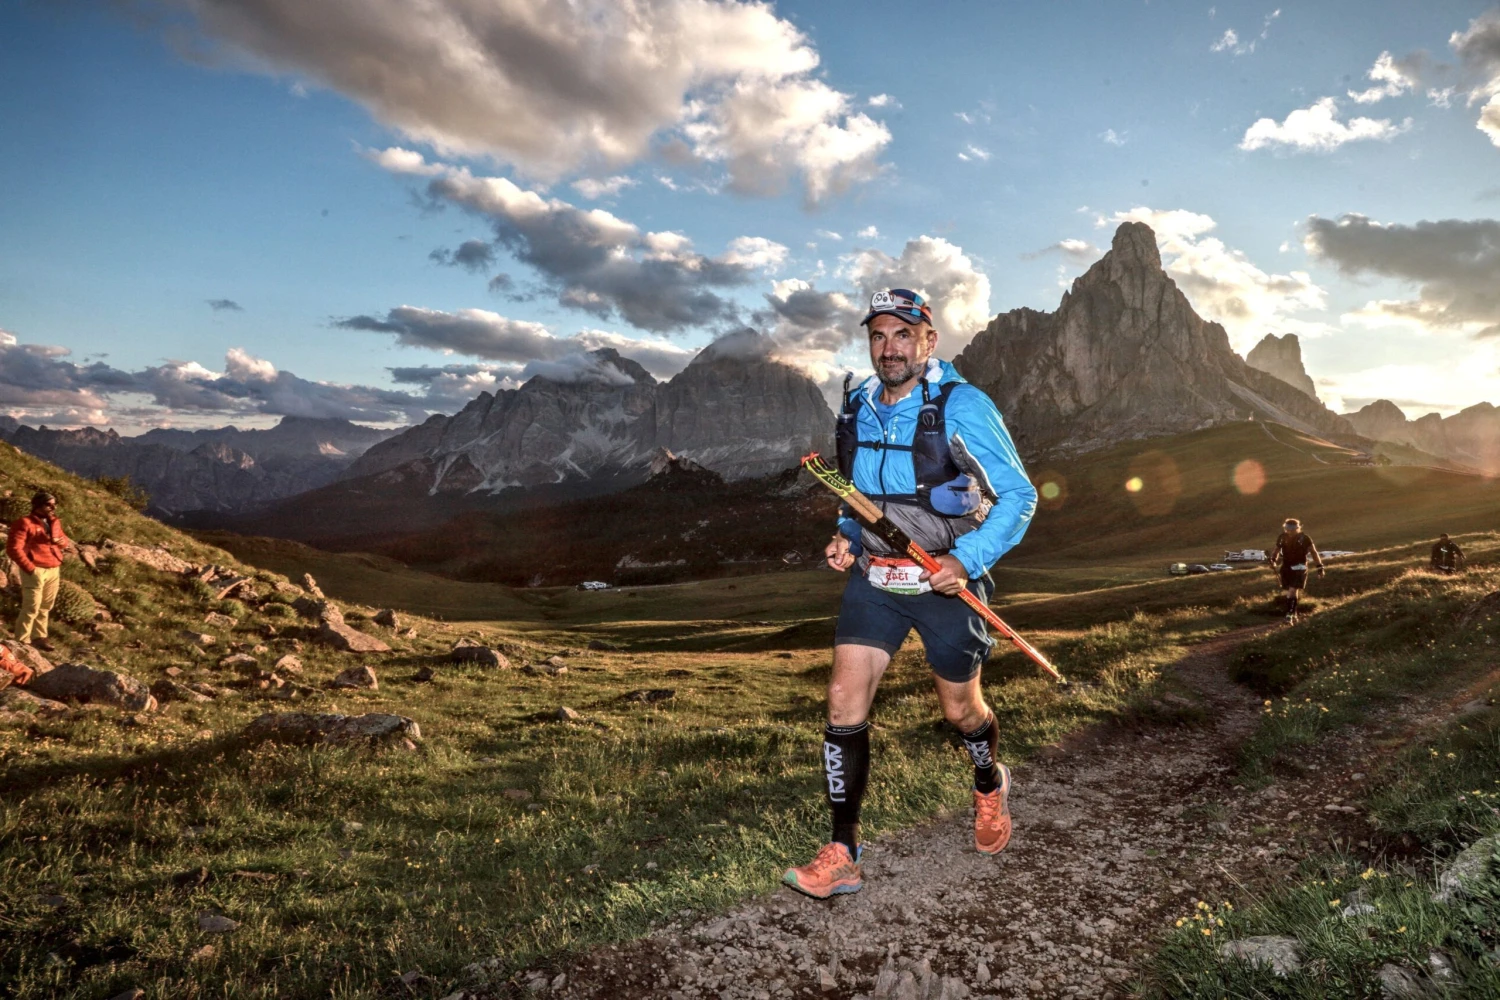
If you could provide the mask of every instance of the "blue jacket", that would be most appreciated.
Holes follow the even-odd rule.
[[[931,358],[926,375],[933,390],[952,381],[961,384],[951,392],[944,417],[952,451],[959,468],[976,480],[991,507],[980,526],[957,537],[950,549],[972,579],[982,576],[997,559],[1020,542],[1035,510],[1037,494],[1023,468],[1013,442],[993,401],[981,390],[968,384],[950,363]],[[856,388],[858,438],[911,445],[922,400],[919,388],[897,403],[884,428],[875,407],[882,386],[873,374]],[[917,491],[910,453],[862,448],[856,452],[852,477],[856,487],[865,494],[903,494]],[[858,520],[841,516],[837,529],[852,541],[851,551],[861,555],[869,542],[880,543],[872,536],[863,534]],[[880,504],[923,547],[931,549],[893,505]]]

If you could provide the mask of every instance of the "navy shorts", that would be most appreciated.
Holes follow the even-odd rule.
[[[1280,569],[1280,584],[1283,589],[1304,589],[1307,583],[1308,573],[1307,569],[1297,570],[1284,566]]]
[[[925,646],[927,661],[938,678],[962,684],[977,676],[992,647],[984,619],[957,597],[950,597],[933,592],[914,595],[889,593],[873,587],[857,568],[853,570],[843,595],[834,644],[876,647],[894,655],[914,627]],[[976,580],[970,580],[966,587],[987,604],[994,585],[988,574]]]

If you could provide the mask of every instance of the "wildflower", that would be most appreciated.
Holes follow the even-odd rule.
[[[1397,928],[1396,933],[1405,934],[1407,929],[1405,925],[1403,925]]]
[[[1207,927],[1203,927],[1201,930],[1202,935],[1207,936],[1211,936],[1213,932],[1211,928]]]
[[[1376,874],[1373,868],[1367,868],[1360,876],[1362,879],[1367,881]]]
[[[1328,904],[1330,908],[1337,908],[1340,904],[1341,900],[1337,898],[1330,900]]]

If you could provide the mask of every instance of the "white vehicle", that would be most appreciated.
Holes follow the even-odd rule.
[[[600,581],[584,581],[577,585],[577,590],[590,591],[600,591],[609,589],[610,585],[606,582]]]
[[[1244,549],[1240,550],[1225,551],[1223,560],[1225,563],[1242,562],[1265,562],[1268,557],[1266,551],[1262,549]]]
[[[1209,570],[1217,572],[1232,571],[1234,567],[1224,562],[1214,563],[1209,565]]]

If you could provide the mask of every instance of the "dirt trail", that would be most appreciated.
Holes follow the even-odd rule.
[[[875,1000],[952,1000],[956,998],[1088,998],[1121,996],[1137,962],[1175,916],[1187,913],[1196,899],[1222,900],[1235,880],[1256,881],[1291,868],[1316,837],[1366,835],[1353,808],[1340,804],[1363,776],[1349,773],[1363,759],[1360,736],[1331,741],[1307,761],[1308,775],[1249,794],[1232,786],[1233,749],[1254,729],[1262,705],[1251,693],[1226,680],[1226,657],[1240,643],[1277,625],[1233,632],[1197,646],[1174,667],[1209,713],[1208,726],[1090,730],[1042,760],[1016,768],[1012,807],[1016,830],[1010,847],[996,859],[975,853],[967,814],[876,841],[865,853],[865,888],[856,894],[820,903],[784,889],[705,923],[670,927],[629,945],[597,951],[567,965],[514,980],[525,991],[566,998],[871,998]]]

